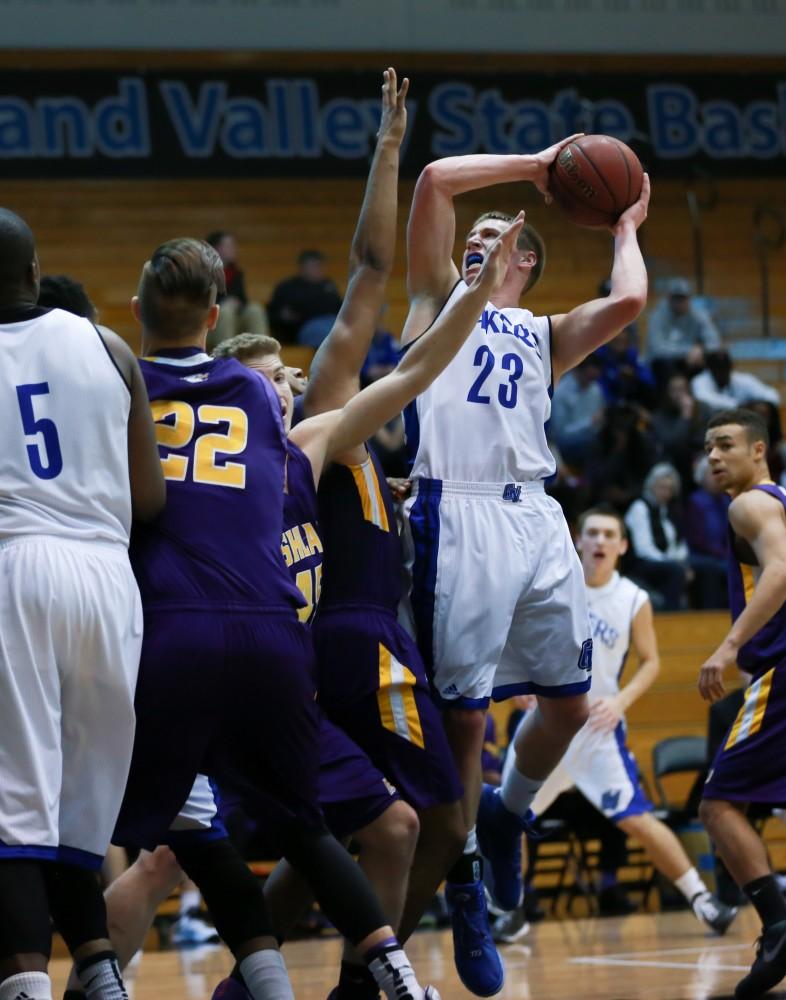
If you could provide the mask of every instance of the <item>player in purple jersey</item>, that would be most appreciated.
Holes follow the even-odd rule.
[[[286,445],[278,400],[270,385],[232,359],[212,359],[204,354],[205,337],[217,318],[216,296],[223,282],[220,260],[211,248],[196,240],[177,240],[159,247],[145,267],[133,308],[143,327],[144,367],[159,435],[159,447],[171,500],[162,517],[133,544],[145,612],[145,636],[136,701],[138,724],[130,777],[116,832],[117,842],[152,848],[162,841],[200,772],[244,785],[248,810],[265,820],[287,859],[307,878],[326,913],[363,956],[380,988],[390,996],[421,998],[425,995],[362,873],[324,826],[316,795],[318,717],[314,701],[313,658],[310,636],[295,614],[302,601],[287,572],[281,550]],[[292,995],[259,887],[226,838],[176,845],[177,860],[202,891],[220,933],[240,963],[245,982],[254,997]]]
[[[747,803],[786,804],[786,509],[786,491],[772,482],[767,462],[768,431],[761,417],[752,411],[741,409],[720,412],[710,420],[704,441],[712,477],[733,498],[729,508],[729,593],[733,625],[719,647],[700,668],[699,689],[706,701],[718,701],[724,694],[723,672],[736,664],[751,675],[744,703],[709,771],[699,812],[726,867],[755,908],[762,921],[762,933],[751,972],[738,983],[734,996],[740,1000],[762,996],[786,975],[786,902],[771,868],[765,845],[744,814]]]

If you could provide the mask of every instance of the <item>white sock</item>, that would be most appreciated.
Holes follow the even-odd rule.
[[[239,968],[248,991],[255,1000],[294,1000],[294,995],[283,956],[279,950],[270,948],[252,953],[239,963]]]
[[[690,905],[696,897],[709,892],[695,868],[691,867],[684,874],[674,881],[674,885],[683,895]]]
[[[0,1000],[19,1000],[23,998],[31,1000],[52,1000],[52,986],[48,974],[41,972],[22,972],[14,975],[4,980],[0,985]]]
[[[501,796],[503,803],[509,811],[522,818],[525,816],[543,782],[544,779],[532,779],[521,773],[517,767],[512,767],[504,777],[501,790]]]
[[[201,897],[198,890],[185,890],[180,894],[179,913],[181,917],[189,914],[191,911],[200,909]]]
[[[402,947],[396,947],[385,951],[369,963],[368,967],[378,985],[388,1000],[423,1000],[425,995],[417,980],[413,969]]]
[[[88,960],[77,968],[77,973],[79,980],[85,991],[88,1000],[129,1000],[122,978],[116,956],[103,953],[105,957],[100,958],[92,962]]]
[[[463,852],[463,854],[475,854],[478,850],[476,828],[474,825],[468,833]]]

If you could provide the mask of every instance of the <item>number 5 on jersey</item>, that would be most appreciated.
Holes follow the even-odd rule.
[[[191,465],[191,477],[194,482],[243,489],[246,481],[246,469],[243,463],[231,462],[220,456],[237,455],[245,450],[248,437],[248,420],[246,412],[236,407],[203,404],[195,408],[183,401],[157,400],[150,404],[155,423],[157,440],[162,453],[162,467],[166,480],[185,481]],[[200,434],[196,440],[193,456],[171,453],[163,454],[167,450],[182,450],[191,443],[197,424],[223,427],[220,431]]]

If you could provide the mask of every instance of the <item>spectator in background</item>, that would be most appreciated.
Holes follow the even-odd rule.
[[[694,479],[697,486],[688,499],[685,515],[685,536],[690,554],[690,564],[695,573],[696,602],[700,608],[728,608],[727,581],[728,516],[729,498],[718,486],[711,474],[707,457],[703,455],[695,466]]]
[[[605,405],[604,395],[598,381],[601,371],[596,355],[590,355],[560,379],[553,396],[550,423],[550,434],[560,450],[564,461],[573,468],[582,469],[586,463],[590,449],[594,442],[603,420]]]
[[[317,250],[304,250],[297,258],[298,273],[276,285],[268,306],[268,314],[273,332],[283,343],[299,343],[317,348],[329,333],[343,301],[334,282],[327,275],[324,255]]]
[[[595,356],[601,367],[599,383],[607,403],[627,402],[651,410],[656,405],[657,393],[655,378],[648,366],[641,363],[629,327],[597,351]]]
[[[648,323],[647,356],[656,377],[661,384],[676,370],[698,371],[703,367],[705,353],[719,349],[721,345],[720,335],[708,313],[691,299],[691,290],[688,281],[682,278],[672,278],[667,287],[667,295],[659,301],[650,314]]]
[[[752,374],[734,371],[731,356],[727,350],[721,349],[707,354],[705,370],[693,377],[691,381],[691,388],[696,398],[703,402],[713,411],[732,409],[753,401],[765,401],[777,407],[780,403],[779,392]]]
[[[360,373],[361,383],[363,387],[390,373],[398,364],[400,348],[398,342],[388,330],[378,326],[375,330],[372,342]],[[380,320],[387,309],[387,305],[383,305],[380,314]]]
[[[244,272],[237,263],[237,240],[231,232],[218,230],[210,233],[206,240],[217,252],[223,264],[227,292],[216,300],[220,306],[220,312],[216,328],[208,334],[207,349],[210,353],[218,343],[242,333],[250,333],[264,336],[268,331],[267,319],[262,304],[249,301],[246,292]]]
[[[97,310],[81,283],[66,275],[45,275],[40,280],[40,287],[38,305],[47,308],[59,308],[80,317],[88,318],[92,323],[96,323],[98,315]]]
[[[628,403],[621,403],[607,408],[604,422],[596,439],[588,470],[592,492],[592,504],[609,503],[622,514],[641,491],[644,479],[655,459],[655,450],[650,439],[640,425],[640,412]]]
[[[683,374],[673,374],[668,380],[660,406],[652,418],[652,432],[663,456],[675,466],[682,480],[687,483],[692,480],[695,457],[703,453],[705,428],[712,411],[693,396],[687,376]]]
[[[682,608],[686,584],[693,575],[688,566],[689,552],[679,528],[678,500],[681,486],[678,473],[672,464],[663,462],[655,465],[645,479],[641,497],[633,501],[624,517],[635,557],[631,575],[645,586],[653,598],[653,604],[662,610],[673,611]]]

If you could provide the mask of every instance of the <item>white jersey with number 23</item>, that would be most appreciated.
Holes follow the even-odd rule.
[[[549,317],[536,317],[526,309],[508,307],[500,309],[489,302],[462,348],[440,376],[406,409],[405,418],[409,457],[413,460],[412,477],[462,482],[519,483],[545,479],[555,471],[555,463],[546,440],[545,425],[550,418],[552,382],[551,349],[551,323]],[[466,292],[468,286],[460,279],[447,300],[445,308]]]

